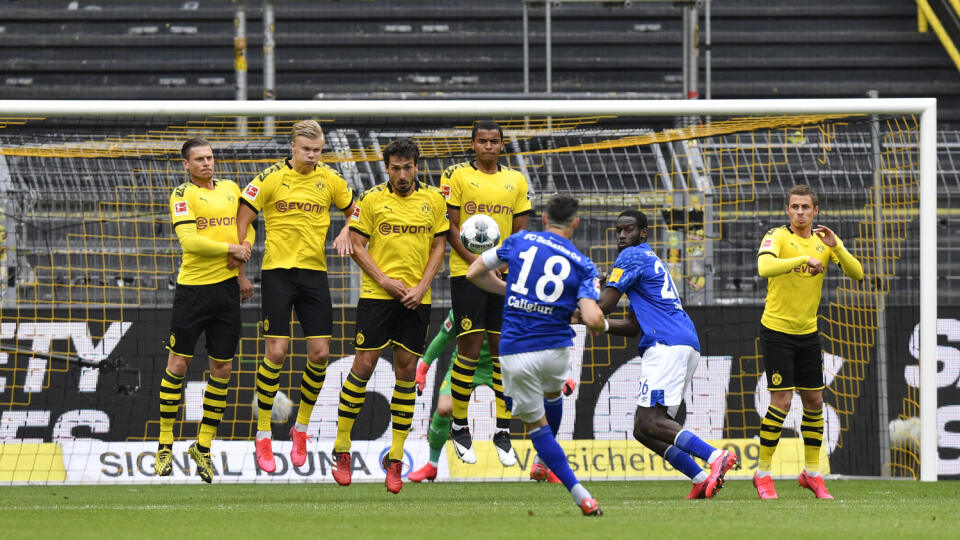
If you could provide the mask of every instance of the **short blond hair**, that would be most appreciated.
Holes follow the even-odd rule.
[[[324,133],[319,123],[314,120],[311,119],[299,121],[293,125],[291,133],[291,143],[299,136],[305,137],[309,139],[324,139]]]

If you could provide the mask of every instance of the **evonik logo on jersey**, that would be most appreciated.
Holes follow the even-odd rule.
[[[478,204],[473,201],[468,201],[463,205],[463,209],[466,214],[475,214],[480,213],[490,215],[500,214],[509,215],[513,215],[513,209],[511,206],[500,204],[492,204],[482,203]]]
[[[290,211],[298,211],[308,213],[322,214],[326,209],[325,207],[317,203],[311,203],[292,201],[279,200],[275,202],[275,207],[278,212],[284,213]]]
[[[236,227],[236,216],[231,216],[229,217],[217,217],[211,218],[201,217],[197,217],[196,222],[196,226],[197,230],[203,230],[209,227],[231,226]]]
[[[392,234],[425,234],[430,232],[430,228],[425,225],[395,225],[388,223],[382,223],[377,227],[381,235],[386,236]]]

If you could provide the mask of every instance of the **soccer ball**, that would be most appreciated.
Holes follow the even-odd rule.
[[[484,214],[475,214],[466,220],[460,227],[460,238],[463,245],[471,252],[475,254],[479,254],[499,244],[500,239],[500,232],[499,227],[494,219]]]
[[[278,423],[283,424],[287,422],[292,411],[293,403],[287,395],[283,392],[278,390],[275,396],[271,416],[271,423]],[[257,397],[255,393],[252,403],[252,407],[254,420],[258,418],[259,411]]]

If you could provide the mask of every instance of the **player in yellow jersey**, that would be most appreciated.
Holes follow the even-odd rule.
[[[450,286],[457,333],[457,356],[454,360],[451,379],[452,409],[451,439],[458,457],[467,464],[477,460],[468,426],[467,412],[480,350],[486,333],[490,348],[497,413],[497,430],[493,441],[499,450],[498,455],[506,467],[517,462],[508,435],[510,416],[504,397],[499,349],[500,334],[504,297],[485,291],[466,280],[467,269],[478,256],[465,249],[460,240],[460,225],[470,217],[479,213],[488,215],[498,223],[502,240],[525,227],[532,208],[528,195],[528,183],[523,174],[500,164],[499,157],[504,149],[503,127],[493,121],[478,121],[474,126],[471,135],[471,145],[477,159],[450,166],[443,174],[441,190],[446,199],[450,225],[449,241],[451,245],[450,264]]]
[[[760,330],[760,345],[770,398],[770,404],[761,424],[759,466],[754,478],[754,484],[761,499],[777,499],[777,495],[771,474],[771,463],[795,390],[799,393],[803,408],[801,432],[804,442],[804,468],[798,480],[800,485],[813,491],[817,498],[832,499],[819,473],[820,451],[823,435],[823,361],[817,326],[817,313],[827,266],[831,262],[839,265],[845,274],[855,280],[862,280],[864,275],[862,265],[844,246],[831,229],[823,225],[813,226],[819,211],[817,195],[806,185],[796,185],[789,191],[786,206],[790,224],[769,230],[763,238],[758,255],[758,275],[768,278],[768,289]]]
[[[293,125],[291,137],[292,156],[269,167],[252,180],[243,191],[236,224],[242,231],[262,212],[266,228],[265,251],[262,266],[261,306],[265,353],[257,374],[258,420],[256,452],[258,466],[267,473],[275,472],[276,465],[272,450],[271,414],[274,399],[279,387],[279,376],[291,339],[290,310],[295,310],[306,340],[307,360],[302,379],[297,419],[290,431],[292,441],[291,462],[294,466],[304,465],[306,458],[307,429],[316,400],[325,380],[332,326],[333,311],[327,276],[325,242],[332,210],[342,211],[348,218],[356,209],[352,190],[338,172],[319,161],[325,140],[320,126],[315,120],[304,120]],[[341,256],[352,252],[346,225],[332,243]],[[241,284],[250,285],[241,269]]]
[[[350,485],[352,475],[350,432],[365,400],[365,387],[373,372],[381,350],[392,344],[395,386],[390,405],[392,420],[392,445],[381,463],[386,473],[385,484],[390,493],[398,493],[402,487],[401,469],[404,452],[403,447],[412,422],[414,410],[417,360],[424,353],[429,326],[432,282],[442,263],[449,226],[443,198],[436,189],[416,180],[419,149],[412,139],[399,139],[389,144],[382,153],[390,181],[371,188],[362,195],[350,223],[354,260],[363,270],[361,292],[357,307],[354,361],[340,393],[337,432],[333,455],[335,460],[333,476],[338,485]]]
[[[190,180],[176,187],[170,197],[171,220],[182,249],[182,260],[177,279],[169,337],[166,347],[169,351],[167,366],[160,387],[160,426],[159,445],[154,466],[157,476],[169,476],[172,472],[173,426],[182,396],[183,381],[200,334],[205,333],[210,372],[203,398],[203,415],[197,440],[188,450],[203,481],[210,483],[214,474],[210,453],[211,441],[224,414],[228,381],[241,330],[240,297],[237,268],[228,268],[228,259],[249,260],[254,233],[251,228],[245,242],[237,239],[236,214],[240,191],[235,182],[213,178],[215,161],[211,144],[202,138],[191,138],[184,143],[181,150],[183,165]]]

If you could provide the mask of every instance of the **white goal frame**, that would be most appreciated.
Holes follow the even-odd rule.
[[[816,114],[839,114],[918,115],[920,119],[919,138],[920,189],[919,198],[920,246],[920,415],[921,422],[920,481],[937,481],[937,444],[936,324],[937,314],[937,194],[936,99],[932,98],[858,99],[680,100],[436,100],[193,101],[0,100],[0,116],[18,117],[41,116],[301,116],[307,115],[369,117],[415,116],[436,117],[546,116],[555,115],[702,116]]]

